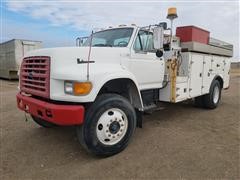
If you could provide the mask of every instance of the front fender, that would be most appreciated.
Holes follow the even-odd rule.
[[[126,69],[123,69],[120,64],[116,64],[112,63],[113,64],[105,63],[96,63],[90,65],[89,73],[89,81],[93,83],[93,87],[91,91],[88,95],[78,96],[71,95],[67,94],[64,93],[64,81],[67,80],[79,81],[79,82],[87,80],[86,76],[80,76],[79,72],[78,71],[74,71],[74,67],[71,72],[62,69],[62,71],[57,74],[56,73],[50,82],[51,86],[51,89],[50,98],[54,100],[73,102],[85,103],[86,102],[94,102],[99,92],[105,83],[106,83],[111,80],[122,78],[124,78],[132,80],[136,86],[139,98],[140,98],[141,106],[143,106],[142,102],[141,95],[137,81],[133,74]],[[84,74],[86,73],[81,73]]]
[[[90,81],[93,82],[94,88],[94,96],[93,101],[94,101],[102,87],[108,82],[112,80],[121,79],[128,79],[132,81],[135,85],[137,90],[138,96],[141,103],[141,107],[143,107],[143,105],[140,90],[139,92],[139,87],[137,81],[135,77],[131,72],[126,69],[124,69],[120,66],[116,67],[107,66],[112,70],[103,71],[90,76]]]

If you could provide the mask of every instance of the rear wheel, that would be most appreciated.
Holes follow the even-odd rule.
[[[219,82],[220,81],[214,80],[211,85],[209,94],[205,95],[203,98],[203,102],[205,107],[211,109],[213,109],[217,107],[221,98],[221,87]]]
[[[134,132],[136,125],[136,114],[134,109],[127,99],[119,95],[115,94],[105,94],[98,97],[94,103],[90,106],[86,113],[85,121],[83,125],[77,127],[77,134],[79,139],[81,143],[86,149],[95,154],[99,156],[110,156],[120,152],[127,146],[130,139]]]
[[[197,107],[204,107],[204,96],[198,96],[200,97],[195,97],[194,100],[194,106]]]
[[[31,115],[33,116],[31,116],[34,121],[39,125],[46,128],[51,128],[57,125],[50,122],[44,120],[38,117]]]

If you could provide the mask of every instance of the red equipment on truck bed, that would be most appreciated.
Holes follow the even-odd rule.
[[[179,37],[181,42],[197,42],[205,44],[208,44],[209,42],[209,38],[210,32],[195,26],[183,26],[181,27],[177,27],[176,32],[176,36]]]

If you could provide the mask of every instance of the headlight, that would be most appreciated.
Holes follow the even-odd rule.
[[[92,83],[90,82],[77,82],[65,81],[64,88],[64,90],[66,94],[77,95],[85,95],[89,94],[92,88]]]
[[[64,90],[66,94],[73,94],[73,83],[71,82],[65,82],[64,86]]]

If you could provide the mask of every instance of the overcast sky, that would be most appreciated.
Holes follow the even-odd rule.
[[[112,1],[75,1],[64,1],[56,0],[52,1],[42,0],[10,0],[6,1],[1,1],[1,42],[11,39],[16,38],[38,40],[43,41],[45,47],[65,46],[74,45],[76,37],[88,35],[91,30],[97,28],[104,28],[110,26],[115,26],[121,24],[131,24],[144,25],[155,24],[164,21],[168,22],[166,16],[168,7],[176,7],[178,12],[178,19],[175,19],[174,26],[195,25],[210,31],[210,36],[234,44],[234,57],[240,60],[239,49],[239,1],[190,1],[170,1]]]

